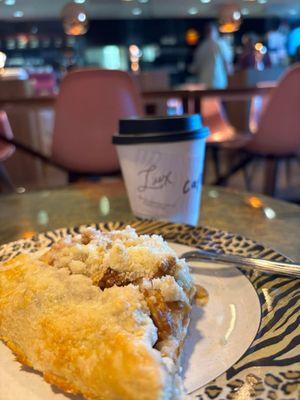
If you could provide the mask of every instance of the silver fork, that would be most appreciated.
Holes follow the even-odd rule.
[[[268,274],[274,274],[300,278],[300,264],[265,260],[256,258],[250,258],[238,255],[234,255],[221,253],[216,253],[216,252],[197,249],[197,250],[186,252],[179,257],[184,258],[188,261],[212,261],[217,263],[232,264],[250,271],[257,271]]]

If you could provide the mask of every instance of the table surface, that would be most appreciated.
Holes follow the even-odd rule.
[[[213,97],[217,96],[226,97],[264,95],[272,91],[277,86],[273,83],[272,83],[261,86],[250,86],[232,87],[224,89],[210,89],[200,88],[195,85],[190,85],[185,88],[177,89],[170,88],[170,89],[143,91],[141,93],[142,97],[147,98],[159,97],[162,98],[167,98],[171,96],[186,97],[194,98],[197,97]],[[53,104],[57,98],[57,94],[43,95],[29,95],[25,93],[21,96],[19,93],[13,92],[8,96],[1,95],[0,100],[0,104],[11,103],[16,104],[20,103],[25,104],[35,104],[46,105]],[[23,81],[15,81],[18,82],[25,82]]]
[[[105,179],[98,183],[81,183],[59,189],[0,196],[0,244],[19,239],[29,237],[35,233],[54,229],[62,227],[104,221],[112,221],[116,220],[129,221],[133,219],[123,182],[118,179]],[[299,234],[300,206],[257,195],[267,210],[266,214],[262,209],[256,209],[247,205],[248,194],[217,187],[204,187],[202,201],[199,224],[240,234],[274,249],[296,261],[300,261],[300,238]]]

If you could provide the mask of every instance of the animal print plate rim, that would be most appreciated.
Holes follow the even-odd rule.
[[[252,344],[240,360],[222,375],[215,380],[189,396],[189,398],[202,400],[211,399],[233,399],[282,400],[300,400],[300,358],[299,354],[300,338],[300,279],[293,279],[284,277],[263,275],[256,272],[244,273],[253,285],[257,293],[261,304],[262,318],[259,330]],[[282,261],[288,259],[273,250],[240,235],[205,227],[193,227],[186,225],[155,221],[136,220],[131,222],[112,222],[100,223],[71,228],[63,228],[39,234],[30,239],[25,239],[0,246],[0,261],[4,261],[23,250],[34,251],[41,247],[48,246],[65,235],[78,233],[85,226],[95,226],[104,230],[118,229],[130,224],[140,233],[154,233],[163,235],[166,240],[194,247],[263,258]]]

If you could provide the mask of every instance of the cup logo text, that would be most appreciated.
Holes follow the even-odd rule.
[[[156,165],[152,165],[148,168],[140,171],[137,174],[143,177],[143,181],[141,185],[138,186],[137,190],[140,192],[144,192],[149,189],[156,190],[162,189],[169,185],[173,183],[171,179],[172,171],[168,171],[167,173],[160,173]]]
[[[202,174],[200,174],[198,178],[198,179],[193,180],[187,179],[184,184],[183,187],[183,194],[187,194],[188,193],[192,190],[197,190],[201,188],[202,178]]]

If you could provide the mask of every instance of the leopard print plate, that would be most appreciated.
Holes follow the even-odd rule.
[[[241,359],[222,375],[194,393],[188,396],[191,399],[205,400],[212,399],[223,400],[227,399],[245,400],[249,399],[264,400],[300,400],[300,279],[292,279],[284,277],[265,275],[254,273],[244,273],[252,283],[257,292],[261,305],[262,318],[259,330],[253,342]],[[253,241],[234,234],[204,227],[197,227],[153,221],[135,221],[130,224],[140,233],[148,234],[154,233],[163,235],[166,240],[204,249],[281,261],[287,261],[283,256]],[[0,261],[5,261],[24,251],[31,252],[52,244],[67,234],[77,234],[84,226],[67,229],[63,228],[52,232],[40,234],[32,238],[10,243],[0,247]],[[120,222],[94,224],[97,228],[104,230],[121,229],[127,224]]]

